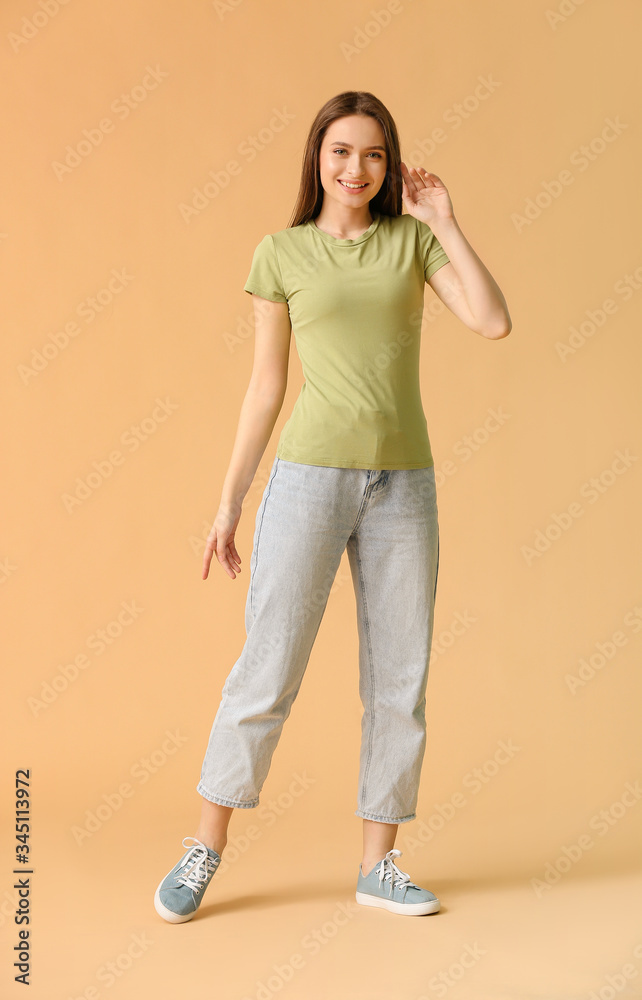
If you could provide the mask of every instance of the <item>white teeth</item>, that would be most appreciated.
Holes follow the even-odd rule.
[[[338,181],[341,183],[345,186],[354,189],[362,188],[365,187],[365,184],[353,184],[348,182],[342,181]]]

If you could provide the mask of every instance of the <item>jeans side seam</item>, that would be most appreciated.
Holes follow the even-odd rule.
[[[258,567],[259,545],[264,516],[273,481],[278,467],[279,461],[278,456],[275,461],[271,476],[267,486],[267,491],[264,498],[263,507],[261,514],[256,541],[256,553],[254,570],[251,574],[250,587],[250,611],[253,620],[255,616],[254,605],[254,588],[256,571]]]
[[[435,580],[433,596],[433,607],[436,602],[437,583],[438,579],[439,567],[439,530],[437,526],[437,557],[435,573]]]
[[[358,575],[362,598],[364,631],[366,640],[367,662],[370,678],[370,696],[367,708],[370,716],[368,728],[369,732],[366,761],[364,769],[363,784],[361,791],[364,802],[366,798],[366,792],[369,770],[372,758],[372,750],[375,719],[374,703],[375,699],[375,680],[373,666],[370,628],[365,587],[359,550],[359,539],[355,535],[355,552],[358,569]]]

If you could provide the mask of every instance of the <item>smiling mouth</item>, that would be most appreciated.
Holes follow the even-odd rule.
[[[350,190],[361,190],[367,186],[367,181],[359,184],[354,184],[351,182],[346,182],[340,179],[337,180],[341,185]]]

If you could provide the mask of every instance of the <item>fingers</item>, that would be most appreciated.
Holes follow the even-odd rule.
[[[414,190],[424,187],[432,187],[442,183],[439,177],[435,174],[428,172],[422,167],[417,168],[412,165],[409,169],[402,161],[401,166],[402,172],[402,176],[407,175],[404,179],[408,187],[412,186]]]
[[[224,510],[220,523],[218,517],[211,529],[207,538],[203,558],[203,580],[208,577],[210,566],[214,554],[226,573],[234,580],[241,571],[241,558],[236,548],[234,538],[236,526],[240,515],[230,517]]]
[[[233,535],[229,537],[222,536],[220,540],[221,542],[221,554],[218,558],[220,563],[228,570],[239,572],[241,571],[240,562],[240,557],[236,549]]]
[[[216,530],[212,529],[207,539],[203,559],[203,574],[202,578],[205,579],[208,577],[212,559],[215,554],[219,559],[217,548],[218,550],[218,539]]]
[[[212,557],[214,549],[212,544],[208,538],[203,558],[203,568],[202,579],[206,579],[208,576]]]
[[[426,181],[426,186],[436,186],[440,185],[443,186],[443,183],[439,177],[435,174],[427,171],[422,168],[421,167],[423,179]]]
[[[413,168],[410,168],[415,172],[417,179],[419,187],[431,186],[431,182],[429,180],[430,175],[428,173],[423,167],[419,168]]]
[[[203,568],[202,579],[207,579],[214,553],[224,570],[234,580],[237,574],[241,572],[241,558],[232,539],[226,543],[221,544],[222,539],[218,537],[217,533],[212,533],[207,540],[203,560]]]
[[[405,185],[407,189],[413,191],[417,190],[417,184],[415,183],[415,179],[403,161],[401,161],[402,181]]]
[[[236,574],[241,572],[241,567],[228,553],[226,549],[218,558],[221,565],[226,572],[232,579],[236,579]]]
[[[228,572],[228,569],[237,573],[240,573],[241,569],[239,562],[232,554],[229,546],[219,557],[219,561]]]

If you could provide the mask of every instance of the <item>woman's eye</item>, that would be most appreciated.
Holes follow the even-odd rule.
[[[373,152],[373,153],[367,155],[373,155],[378,158],[380,159],[382,158],[381,154],[377,152]],[[342,149],[336,149],[332,152],[337,153],[346,152],[346,150]]]

